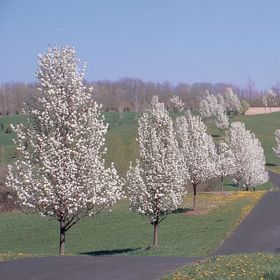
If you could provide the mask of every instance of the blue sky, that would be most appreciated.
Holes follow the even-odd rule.
[[[48,46],[74,45],[80,58],[88,62],[86,79],[91,80],[109,79],[114,80],[124,77],[132,77],[155,82],[169,81],[173,83],[184,82],[188,83],[201,82],[229,82],[245,87],[249,76],[256,82],[256,87],[264,89],[280,81],[280,1],[242,0],[157,0],[101,0],[97,1],[75,0],[51,0],[47,1],[31,0],[0,0],[0,83],[12,81],[33,82],[36,69],[37,54],[45,52]]]

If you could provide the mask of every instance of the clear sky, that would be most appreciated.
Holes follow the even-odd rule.
[[[75,46],[80,58],[88,62],[86,80],[98,80],[102,79],[115,80],[124,77],[132,77],[154,82],[169,81],[173,83],[184,82],[188,83],[201,82],[230,82],[241,86],[245,86],[249,76],[255,81],[258,88],[266,88],[280,81],[280,1],[276,0],[161,0],[74,0],[0,0],[0,83],[12,81],[33,82],[36,69],[37,54],[46,52],[48,46],[59,46],[66,44]]]

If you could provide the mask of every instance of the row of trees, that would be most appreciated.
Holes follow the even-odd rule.
[[[49,217],[58,221],[60,226],[60,253],[64,254],[66,232],[81,219],[86,216],[94,216],[104,209],[109,207],[126,196],[131,200],[131,209],[143,215],[154,226],[154,246],[158,245],[158,224],[180,205],[186,192],[186,185],[191,183],[194,191],[193,209],[195,209],[195,201],[197,185],[213,177],[230,175],[236,178],[238,184],[248,189],[266,181],[267,177],[263,160],[257,161],[256,158],[264,159],[263,151],[257,139],[240,123],[232,125],[227,139],[217,149],[211,136],[206,133],[206,127],[200,117],[192,116],[189,110],[186,116],[180,116],[173,122],[164,104],[159,102],[157,96],[153,97],[149,109],[145,111],[139,119],[138,137],[139,155],[135,165],[131,164],[125,180],[119,177],[113,165],[106,169],[103,157],[106,151],[104,145],[107,128],[101,115],[101,107],[92,98],[91,91],[83,84],[84,70],[79,72],[75,49],[71,47],[49,49],[46,54],[40,56],[38,64],[38,91],[34,105],[29,114],[28,126],[18,125],[15,129],[17,136],[17,149],[20,156],[10,168],[6,184],[15,190],[23,207]],[[249,142],[243,155],[248,154],[246,164],[239,160],[239,147],[236,143],[244,145],[244,141]],[[177,97],[172,101],[180,112],[182,106],[182,101]],[[262,174],[255,180],[255,171]],[[254,162],[248,160],[254,155]],[[234,176],[243,172],[238,178]]]
[[[170,98],[175,95],[179,96],[181,100],[185,103],[185,107],[190,109],[198,107],[201,100],[204,96],[205,90],[211,94],[216,96],[220,93],[225,92],[228,87],[232,88],[233,90],[241,99],[248,100],[252,106],[262,106],[262,100],[263,92],[258,91],[249,80],[248,85],[242,88],[226,83],[218,83],[214,84],[208,83],[197,83],[191,84],[181,83],[174,85],[168,82],[159,83],[145,82],[139,79],[124,78],[117,81],[97,81],[93,82],[87,81],[83,81],[88,88],[93,87],[93,94],[94,98],[98,103],[103,104],[103,111],[141,111],[147,108],[152,96],[157,95],[165,104],[168,109],[173,108]],[[24,83],[5,83],[0,86],[0,115],[21,113],[23,109],[27,109],[25,104],[32,107],[37,86],[35,83],[26,84]],[[280,89],[279,84],[272,88],[279,99]]]
[[[198,185],[205,181],[219,176],[224,177],[230,175],[238,186],[248,190],[267,181],[268,175],[265,169],[265,161],[264,152],[260,143],[253,133],[245,129],[245,124],[238,122],[232,123],[224,141],[216,147],[211,136],[206,133],[206,127],[200,117],[193,116],[189,113],[185,116],[177,117],[174,124],[163,104],[158,102],[158,98],[154,96],[150,109],[139,119],[138,140],[140,151],[140,156],[135,166],[131,166],[128,172],[127,179],[128,193],[131,200],[131,209],[145,216],[154,227],[154,246],[157,246],[157,237],[158,225],[167,215],[179,206],[186,192],[186,184],[191,184],[193,188],[193,210],[195,210],[196,195]]]

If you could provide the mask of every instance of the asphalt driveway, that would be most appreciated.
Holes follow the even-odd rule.
[[[92,256],[73,256],[69,257],[51,257],[24,259],[20,260],[0,263],[0,280],[58,280],[64,280],[148,280],[157,279],[163,274],[180,266],[194,262],[199,258],[185,257],[155,257],[121,256],[104,256],[100,257]]]

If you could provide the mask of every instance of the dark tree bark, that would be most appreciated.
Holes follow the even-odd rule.
[[[153,224],[154,228],[153,241],[153,247],[157,247],[158,245],[158,224],[159,226],[158,222],[156,222]]]
[[[59,253],[60,255],[64,255],[65,253],[65,243],[66,227],[65,222],[66,221],[62,220],[60,222],[60,240]]]
[[[195,210],[196,202],[197,187],[197,184],[192,184],[193,188],[193,210]]]
[[[221,188],[223,194],[224,191],[224,177],[222,174],[221,179]]]

